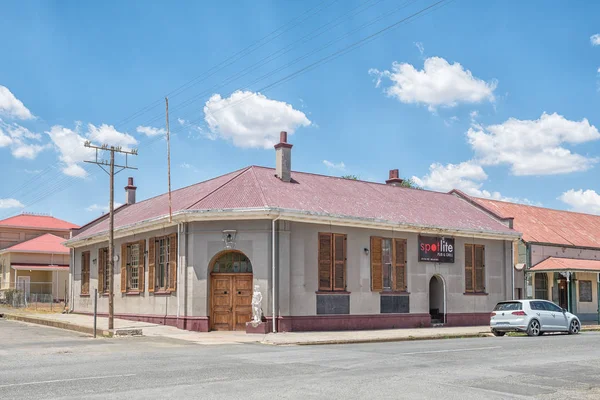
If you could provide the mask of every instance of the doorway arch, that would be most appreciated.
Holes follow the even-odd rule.
[[[245,254],[237,250],[226,250],[215,255],[209,264],[209,274],[210,278],[209,291],[209,301],[210,329],[224,331],[240,330],[245,331],[246,325],[252,318],[251,304],[253,292],[252,288],[253,280],[253,270],[251,261]]]
[[[437,274],[432,276],[429,282],[429,309],[432,323],[445,323],[446,319],[446,293],[445,283],[443,277]]]

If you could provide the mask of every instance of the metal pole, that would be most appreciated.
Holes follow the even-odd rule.
[[[94,294],[94,309],[93,328],[93,337],[96,338],[97,324],[97,297],[98,299],[97,293],[97,289],[96,287]]]
[[[567,311],[570,312],[571,312],[571,302],[570,283],[570,272],[567,272]]]
[[[600,272],[597,276],[597,296],[598,314],[598,323],[600,326]]]
[[[109,224],[109,273],[110,277],[109,280],[109,292],[108,329],[112,331],[113,327],[114,309],[113,310],[114,293],[114,148],[111,146],[110,173],[110,196],[109,205],[110,209]]]

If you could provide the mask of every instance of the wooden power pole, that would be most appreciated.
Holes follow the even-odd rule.
[[[96,156],[94,161],[84,161],[88,163],[97,164],[110,176],[109,225],[109,294],[108,329],[111,330],[114,328],[114,265],[115,261],[114,242],[114,176],[118,173],[125,169],[138,169],[128,165],[128,155],[138,155],[137,149],[129,150],[124,150],[120,147],[110,146],[106,144],[99,146],[91,144],[90,141],[85,141],[84,146],[96,150]],[[125,154],[125,165],[115,165],[115,153]],[[110,163],[105,160],[99,159],[99,151],[110,151]],[[115,167],[121,168],[115,172]],[[109,166],[109,171],[104,167]]]
[[[168,97],[165,97],[166,105],[166,128],[167,150],[168,172],[168,188],[169,210],[169,222],[172,223],[172,209],[171,188],[171,182],[170,165],[171,167],[170,158],[170,140],[169,117],[169,110]]]

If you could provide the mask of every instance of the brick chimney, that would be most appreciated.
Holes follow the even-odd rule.
[[[136,191],[137,187],[135,186],[134,185],[133,177],[129,177],[128,180],[128,184],[125,188],[126,196],[125,201],[127,205],[134,204],[136,201]]]
[[[287,142],[287,132],[283,131],[280,134],[280,142],[273,147],[276,149],[276,176],[280,179],[285,182],[291,182],[291,151],[292,145]]]
[[[401,186],[404,180],[399,177],[399,171],[398,169],[394,169],[389,171],[389,178],[390,179],[386,180],[386,184],[394,186]]]

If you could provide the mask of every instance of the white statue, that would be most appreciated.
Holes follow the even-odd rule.
[[[252,323],[257,324],[261,322],[262,313],[261,312],[262,295],[259,289],[260,289],[259,285],[255,285],[252,300]]]

